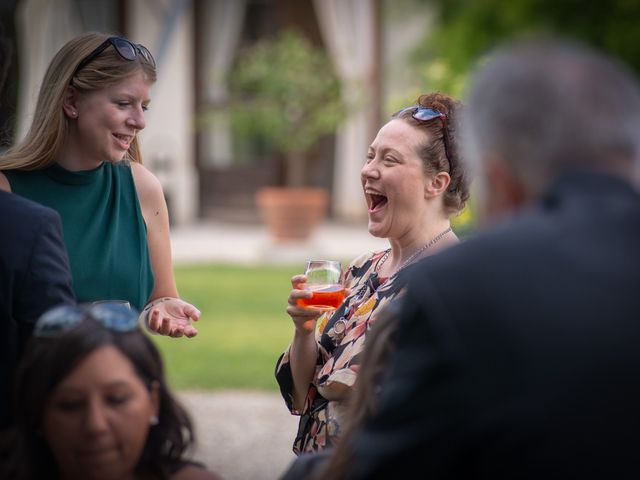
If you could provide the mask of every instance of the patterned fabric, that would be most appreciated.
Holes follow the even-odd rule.
[[[355,382],[367,332],[373,324],[378,312],[401,293],[405,284],[402,270],[388,279],[377,276],[376,269],[386,250],[363,255],[352,262],[346,271],[345,286],[351,290],[351,294],[336,311],[323,314],[318,320],[315,334],[318,345],[318,355],[315,375],[308,391],[302,413],[293,409],[293,380],[289,359],[290,346],[280,357],[276,366],[276,376],[282,396],[292,414],[301,416],[293,450],[296,454],[320,450],[332,444],[339,434],[348,396]],[[324,396],[334,399],[329,401]]]

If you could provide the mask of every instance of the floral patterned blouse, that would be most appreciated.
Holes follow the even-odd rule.
[[[345,285],[352,293],[335,312],[324,313],[318,318],[315,335],[318,346],[318,356],[314,378],[309,387],[302,413],[293,409],[293,380],[289,359],[289,347],[280,357],[276,366],[275,375],[285,402],[292,414],[301,416],[293,450],[296,454],[320,450],[331,445],[340,432],[341,419],[346,409],[346,400],[355,382],[367,332],[373,324],[378,312],[402,292],[404,284],[404,277],[401,271],[388,278],[379,277],[377,273],[378,264],[388,251],[384,250],[363,255],[352,262],[345,273]],[[333,399],[327,401],[323,394]]]

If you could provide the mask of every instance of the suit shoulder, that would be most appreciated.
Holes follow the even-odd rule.
[[[412,285],[422,291],[427,288],[427,284],[437,288],[450,282],[458,286],[463,279],[479,279],[486,278],[492,271],[517,268],[523,260],[535,261],[535,255],[528,255],[535,250],[535,246],[550,242],[550,234],[540,227],[539,219],[535,218],[528,219],[518,219],[480,231],[463,240],[458,244],[441,251],[418,262],[411,270],[409,280]],[[433,283],[427,280],[433,278]]]
[[[54,210],[50,208],[16,194],[4,191],[0,191],[0,218],[3,221],[15,221],[24,224],[26,220],[34,221],[43,219],[48,220],[59,217],[58,213]]]

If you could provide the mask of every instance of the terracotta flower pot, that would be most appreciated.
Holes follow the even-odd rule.
[[[292,188],[286,187],[265,187],[256,192],[256,201],[264,221],[276,242],[299,241],[308,239],[314,230],[323,220],[327,214],[329,198],[327,190],[321,188],[305,187]]]

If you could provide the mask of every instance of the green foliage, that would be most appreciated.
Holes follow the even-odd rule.
[[[422,70],[423,75],[432,90],[442,90],[458,97],[462,92],[469,67],[491,49],[502,42],[535,33],[549,33],[575,39],[607,51],[630,65],[636,72],[640,72],[640,31],[637,27],[637,21],[640,16],[640,2],[633,0],[588,1],[578,0],[422,0],[433,6],[440,13],[438,22],[416,51],[413,60]]]
[[[303,266],[269,266],[251,267],[214,264],[214,265],[180,266],[175,269],[176,279],[182,297],[197,306],[203,314],[197,325],[200,334],[191,339],[174,339],[158,336],[152,337],[161,350],[167,370],[170,385],[177,389],[203,389],[207,390],[228,389],[277,390],[274,374],[275,361],[290,342],[293,330],[292,323],[285,311],[287,297],[291,288],[290,277],[302,271]]]
[[[229,84],[231,91],[234,123],[240,133],[259,136],[283,154],[303,153],[309,150],[321,136],[333,132],[346,113],[341,98],[339,83],[330,61],[324,52],[310,43],[304,36],[294,30],[284,30],[275,37],[260,41],[241,52],[237,65],[232,71]]]

